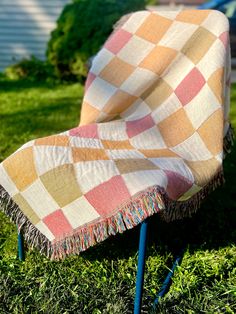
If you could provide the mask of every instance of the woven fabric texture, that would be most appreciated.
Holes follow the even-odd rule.
[[[194,212],[205,194],[222,182],[223,138],[229,138],[229,120],[230,64],[229,29],[228,19],[221,13],[213,10],[187,10],[170,12],[142,11],[133,13],[123,25],[111,35],[93,61],[86,83],[81,115],[80,126],[53,136],[36,139],[27,143],[0,164],[0,177],[2,208],[23,230],[27,239],[52,258],[59,258],[71,253],[77,253],[103,240],[109,236],[133,227],[152,214],[158,212],[168,219],[180,218],[191,214],[190,204]]]

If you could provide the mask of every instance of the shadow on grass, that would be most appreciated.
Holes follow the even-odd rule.
[[[29,140],[65,131],[78,125],[79,121],[79,115],[80,107],[83,95],[82,88],[74,89],[69,86],[65,88],[65,92],[63,95],[62,90],[63,86],[60,86],[50,89],[47,83],[40,85],[45,87],[45,93],[49,93],[49,97],[40,97],[44,92],[40,87],[34,83],[26,82],[15,82],[11,87],[11,82],[6,81],[5,84],[7,89],[9,89],[9,99],[6,95],[5,89],[3,90],[2,107],[0,114],[1,127],[0,130],[0,161],[4,159]],[[30,86],[36,87],[35,91],[30,94],[28,93]],[[0,85],[5,82],[0,81]]]
[[[158,253],[165,255],[169,253],[173,255],[177,254],[181,249],[189,245],[190,252],[200,249],[208,250],[221,248],[236,243],[236,233],[235,229],[236,223],[236,201],[234,197],[235,193],[236,179],[235,163],[236,159],[236,141],[232,152],[227,156],[224,164],[224,168],[226,183],[222,186],[218,188],[205,199],[198,211],[192,218],[187,218],[169,223],[160,220],[159,216],[155,215],[150,218],[149,235],[149,246],[154,245],[158,248]],[[95,247],[91,248],[82,254],[83,258],[94,259],[100,259],[104,258],[109,259],[126,258],[134,255],[138,248],[139,232],[139,226],[127,231],[123,234],[112,237]]]
[[[6,92],[10,92],[19,91],[19,92],[25,89],[38,88],[42,87],[51,88],[49,87],[55,88],[56,85],[57,87],[57,83],[51,82],[38,81],[20,80],[13,80],[7,79],[4,77],[2,78],[0,78],[0,90]]]
[[[68,97],[62,97],[59,99],[51,100],[49,104],[41,101],[38,107],[25,110],[20,110],[16,112],[3,114],[0,113],[1,124],[3,129],[7,129],[11,126],[12,133],[16,134],[16,130],[20,130],[20,134],[25,132],[29,133],[37,131],[42,133],[42,134],[51,132],[50,133],[62,131],[62,124],[63,120],[66,120],[65,117],[72,108],[74,106],[71,103],[72,100],[76,101],[76,98]],[[60,124],[54,123],[53,125],[50,117],[60,119]]]
[[[236,154],[236,145],[230,155],[228,155],[224,163],[225,175],[226,182],[224,186],[220,187],[207,197],[198,211],[193,217],[168,223],[161,221],[158,215],[154,215],[150,220],[149,239],[147,255],[153,256],[153,246],[155,246],[158,255],[165,256],[165,268],[158,264],[155,274],[158,279],[156,283],[156,288],[160,290],[160,285],[166,276],[173,263],[173,257],[180,252],[182,248],[188,247],[188,251],[191,256],[198,251],[217,250],[221,248],[228,247],[236,243],[236,233],[235,229],[236,221],[236,201],[234,198],[236,182],[235,168]],[[206,278],[202,279],[200,272],[198,275],[199,280],[187,283],[183,280],[184,289],[176,293],[171,292],[171,296],[166,300],[162,299],[156,311],[150,312],[155,298],[145,287],[143,297],[143,308],[147,309],[147,313],[180,313],[181,308],[194,310],[196,313],[204,310],[208,311],[210,301],[212,308],[224,308],[226,303],[232,306],[235,302],[233,294],[226,292],[232,289],[233,280],[229,278],[229,269],[225,266],[224,271],[221,261],[221,271],[218,275],[213,273]],[[82,257],[91,261],[107,259],[111,262],[132,257],[137,253],[139,236],[139,227],[135,227],[121,235],[117,235],[92,248],[81,254]],[[145,285],[148,284],[150,275],[146,270],[145,277]],[[196,265],[197,261],[193,257],[192,266]],[[129,307],[130,313],[133,311],[132,304]],[[229,260],[233,261],[233,256],[228,256]],[[127,296],[133,294],[127,290]],[[223,282],[220,280],[223,275]],[[213,285],[217,281],[217,286]],[[199,304],[195,301],[199,299]]]

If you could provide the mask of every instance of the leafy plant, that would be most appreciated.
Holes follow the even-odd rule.
[[[42,61],[33,56],[29,59],[23,59],[17,63],[6,68],[5,73],[6,76],[11,79],[17,80],[22,79],[26,79],[32,81],[40,81],[49,79],[54,77],[53,71],[53,67],[47,62],[46,61]]]
[[[134,0],[130,1],[124,0],[74,0],[72,3],[65,6],[58,20],[56,29],[52,32],[48,47],[47,54],[49,62],[54,66],[57,74],[61,78],[70,80],[73,79],[83,79],[86,75],[87,72],[85,64],[89,57],[93,55],[97,52],[108,36],[111,33],[113,24],[123,15],[132,11],[140,10],[145,8],[145,0]]]

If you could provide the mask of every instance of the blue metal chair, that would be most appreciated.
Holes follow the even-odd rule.
[[[22,234],[19,230],[17,226],[18,234],[18,257],[20,261],[24,261],[25,259],[24,241]]]
[[[144,282],[145,262],[147,245],[148,231],[148,227],[150,218],[148,218],[140,224],[140,230],[139,242],[138,257],[138,263],[136,281],[136,290],[134,304],[134,314],[141,314],[142,301],[143,289]],[[153,305],[154,311],[158,305],[159,299],[165,295],[170,285],[171,279],[177,266],[180,264],[182,258],[183,252],[176,258],[170,271],[167,275],[160,290],[155,299]],[[22,234],[18,228],[18,257],[20,261],[24,261],[25,259],[24,240]]]
[[[141,312],[142,302],[143,286],[144,282],[145,262],[147,245],[148,227],[150,218],[147,219],[141,223],[140,228],[139,246],[138,257],[138,266],[136,280],[136,289],[134,307],[134,314],[140,314]],[[161,288],[158,293],[154,301],[153,306],[153,310],[156,310],[160,299],[162,297],[167,293],[171,282],[171,279],[177,266],[180,265],[183,256],[184,250],[180,250],[182,251],[177,256],[173,264],[171,269],[167,275],[163,283]]]

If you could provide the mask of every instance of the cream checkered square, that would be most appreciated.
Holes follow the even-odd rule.
[[[41,233],[49,239],[49,241],[53,241],[55,238],[55,237],[43,221],[39,221],[41,222],[38,222],[35,226]]]
[[[184,108],[191,122],[195,129],[198,129],[203,122],[214,112],[219,108],[221,107],[217,99],[207,84],[206,83],[194,99],[187,104]],[[204,103],[203,101],[204,98]]]
[[[162,170],[169,170],[177,173],[183,176],[189,180],[190,182],[194,182],[194,178],[188,166],[184,163],[183,159],[179,158],[169,158],[163,157],[165,158],[149,158],[149,160],[150,160]]]
[[[222,29],[227,30],[229,29],[229,22],[225,15],[221,12],[216,10],[212,11],[211,11],[206,19],[205,19],[201,25],[202,26],[210,30],[214,35],[218,37],[222,33]]]
[[[224,157],[224,153],[222,150],[220,153],[214,156],[215,159],[220,163],[221,163]]]
[[[174,11],[158,11],[158,15],[169,19],[172,20],[174,20],[178,14],[179,14],[180,10],[176,8]]]
[[[140,99],[138,99],[134,104],[129,107],[126,111],[122,112],[121,117],[124,118],[125,121],[131,121],[136,120],[142,118],[151,113],[151,109],[149,107],[145,102]]]
[[[110,179],[115,175],[119,175],[119,172],[113,160],[95,160],[91,161],[79,162],[74,165],[76,175],[76,179],[83,193],[84,194],[91,190],[92,189],[96,186]]]
[[[141,38],[134,35],[129,41],[120,51],[117,55],[119,58],[130,64],[134,66],[138,66],[138,65],[145,57],[155,46],[155,45]]]
[[[71,225],[74,229],[79,227],[100,217],[98,213],[93,207],[86,199],[84,195],[73,202],[62,208],[62,210],[65,216]]]
[[[157,185],[161,187],[166,188],[168,183],[167,177],[163,170],[147,170],[145,171],[139,171],[122,175],[122,176],[129,191],[131,195],[134,195],[139,192],[149,187],[151,187]]]
[[[1,184],[8,192],[10,196],[13,196],[19,192],[19,191],[16,186],[12,180],[7,174],[7,173],[2,164],[0,164],[0,172]]]
[[[179,100],[177,96],[173,93],[158,107],[152,112],[152,117],[155,122],[158,123],[165,119],[173,113],[182,108],[182,105]]]
[[[121,150],[117,149],[119,150],[106,150],[107,155],[112,159],[114,160],[121,159],[136,159],[138,158],[143,159],[144,157],[144,155],[140,152],[136,150],[131,150],[125,149]]]
[[[206,54],[207,58],[202,58],[198,64],[197,63],[197,67],[202,74],[205,78],[206,80],[211,76],[213,72],[219,68],[224,66],[225,59],[224,58],[225,53],[225,49],[220,40],[216,38],[216,40],[209,49]],[[217,50],[217,54],[216,56],[216,52]]]
[[[167,31],[166,33],[160,41],[159,44],[160,45],[178,50],[180,50],[192,35],[198,27],[197,25],[192,24],[188,24],[187,28],[185,23],[177,21],[174,21]]]
[[[119,88],[127,92],[132,95],[136,96],[140,96],[148,87],[154,83],[154,81],[158,79],[158,76],[154,73],[148,70],[141,68],[136,68],[135,70],[129,77]]]
[[[137,149],[160,149],[167,148],[167,147],[157,127],[155,126],[135,136],[130,139],[131,144]]]
[[[89,88],[86,94],[85,93],[84,101],[87,102],[91,105],[98,109],[102,110],[102,109],[106,103],[115,92],[116,92],[117,88],[105,81],[98,77],[92,82],[92,83]]]
[[[93,60],[91,70],[90,70],[93,74],[98,75],[105,66],[111,61],[114,56],[114,54],[110,52],[110,51],[105,48],[104,48],[100,50]]]
[[[205,160],[209,159],[213,157],[209,150],[208,150],[206,146],[201,138],[198,133],[195,132],[193,135],[178,145],[170,149],[173,151],[183,158],[183,159],[191,161]]]
[[[24,198],[28,203],[34,210],[37,215],[41,220],[49,214],[52,213],[59,208],[59,206],[45,188],[40,179],[38,179],[24,191],[21,193]],[[37,195],[37,198],[35,198],[35,195]]]
[[[36,171],[39,176],[48,171],[58,166],[66,164],[69,164],[73,162],[71,151],[71,148],[67,146],[66,147],[60,146],[47,146],[41,145],[43,146],[35,146],[33,147],[34,151]]]
[[[173,89],[177,89],[176,88],[182,80],[195,66],[193,62],[185,56],[183,54],[179,53],[179,54],[175,59],[173,62],[170,70],[164,73],[163,78]]]
[[[126,126],[125,122],[117,120],[118,121],[114,121],[107,123],[98,124],[98,128],[99,138],[102,140],[119,140],[117,141],[123,140],[127,140],[128,138],[126,131]]]
[[[145,19],[149,16],[149,12],[145,11],[141,11],[139,12],[138,12],[134,15],[131,16],[122,27],[122,29],[129,31],[131,33],[135,33],[140,26],[141,26]]]
[[[73,149],[73,147],[82,148],[103,148],[103,146],[100,139],[92,138],[86,138],[73,136],[71,137],[70,138],[70,144]]]

